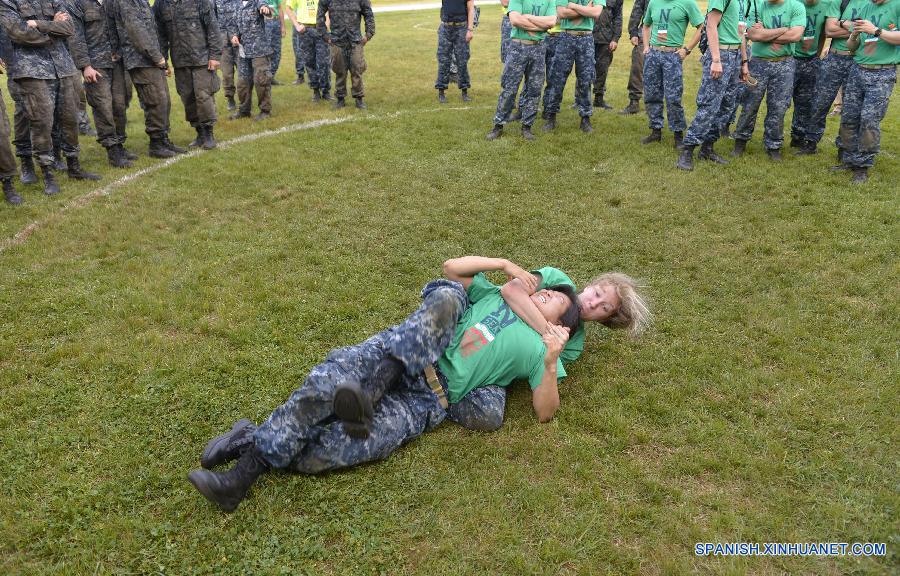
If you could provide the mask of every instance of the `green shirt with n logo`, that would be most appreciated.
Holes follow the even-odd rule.
[[[555,0],[509,0],[508,9],[509,13],[516,12],[523,15],[540,16],[556,16]],[[514,39],[527,40],[542,40],[546,34],[545,32],[531,32],[517,28],[513,26],[510,37]]]
[[[696,27],[704,22],[704,18],[694,0],[650,0],[643,19],[643,24],[651,28],[651,35],[650,42],[651,46],[680,47],[684,45],[685,32],[689,23]]]
[[[824,32],[825,21],[828,14],[833,12],[832,4],[840,0],[814,0],[811,2],[805,2],[806,26],[801,41],[795,45],[794,55],[801,57],[809,57],[816,56],[820,40]]]
[[[757,13],[760,21],[766,29],[787,28],[798,26],[806,27],[806,12],[803,3],[798,0],[785,0],[775,3],[765,0],[756,0]],[[754,41],[752,47],[752,56],[763,58],[776,58],[794,55],[794,43],[783,44],[775,42],[768,42]]]

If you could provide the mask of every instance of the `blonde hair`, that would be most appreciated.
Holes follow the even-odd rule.
[[[652,324],[652,315],[647,297],[642,291],[646,286],[640,286],[636,280],[626,274],[618,272],[607,272],[594,278],[589,285],[594,286],[610,285],[614,287],[621,303],[615,314],[600,323],[612,329],[627,329],[629,336],[636,337],[643,333]]]

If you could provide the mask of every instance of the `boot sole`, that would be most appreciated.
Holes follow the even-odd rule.
[[[230,513],[234,511],[238,506],[240,501],[233,503],[229,501],[223,501],[218,498],[216,493],[210,482],[212,473],[202,470],[193,470],[188,475],[189,482],[208,500],[219,507],[222,511]]]
[[[335,392],[333,403],[333,410],[336,416],[341,420],[345,431],[351,438],[364,439],[369,438],[372,414],[372,410],[359,387],[350,385],[340,385]]]
[[[232,427],[229,431],[214,438],[208,442],[200,458],[201,466],[206,469],[210,469],[216,466],[227,462],[230,460],[223,457],[221,453],[225,452],[234,435],[247,427],[253,425],[251,421],[247,419],[239,419]]]

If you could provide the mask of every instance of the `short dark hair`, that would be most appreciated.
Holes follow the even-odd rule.
[[[573,335],[581,323],[580,308],[577,294],[575,290],[572,286],[564,284],[560,284],[552,286],[546,288],[549,290],[559,292],[565,295],[569,299],[570,304],[567,308],[561,315],[559,319],[559,324],[564,327],[568,328],[570,335]]]

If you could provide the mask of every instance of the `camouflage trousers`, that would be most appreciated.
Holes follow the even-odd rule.
[[[627,88],[630,100],[641,100],[643,93],[643,72],[644,64],[643,45],[640,41],[638,45],[633,47],[632,52],[629,78]]]
[[[298,78],[303,78],[305,74],[306,51],[301,40],[301,34],[292,25],[292,50],[295,57],[295,72]]]
[[[512,27],[509,20],[508,14],[504,14],[501,21],[500,30],[500,55],[501,63],[505,63],[508,49],[511,39],[510,35],[512,31]]]
[[[281,31],[283,23],[277,17],[265,20],[266,32],[269,37],[269,41],[273,51],[270,62],[270,71],[273,79],[280,65],[282,48],[282,42]]]
[[[720,122],[719,127],[721,131],[728,127],[735,122],[737,114],[738,107],[742,105],[746,94],[747,84],[740,82],[730,85],[727,89],[723,99],[721,113],[719,118]]]
[[[545,75],[545,83],[543,87],[542,107],[544,111],[541,116],[546,119],[546,112],[549,101],[550,95],[549,85],[552,63],[556,53],[556,49],[559,43],[560,32],[554,33],[547,33],[543,42],[546,48],[545,53],[545,65],[544,69]],[[520,110],[524,101],[525,94],[523,90],[520,94],[518,106]]]
[[[806,58],[795,58],[796,64],[793,91],[793,114],[791,126],[791,135],[792,139],[803,141],[808,140],[807,129],[810,125],[816,96],[816,86],[821,66],[822,60],[816,56]]]
[[[852,56],[829,53],[821,63],[819,75],[816,82],[816,94],[812,109],[811,116],[806,130],[807,140],[816,143],[820,142],[824,135],[828,114],[840,88],[845,85],[851,69],[855,64]],[[836,141],[837,148],[841,148],[839,135]]]
[[[790,57],[779,61],[771,61],[760,58],[753,58],[749,64],[750,74],[757,79],[758,84],[747,89],[742,112],[736,126],[735,140],[749,141],[753,134],[760,106],[765,96],[767,111],[764,123],[764,145],[767,150],[779,149],[783,146],[784,128],[784,118],[791,99],[794,82],[795,59]]]
[[[222,73],[222,82],[225,96],[232,98],[236,95],[235,72],[239,57],[237,48],[231,45],[230,40],[225,34],[225,38],[220,69]]]
[[[893,89],[896,82],[896,67],[879,69],[867,69],[855,64],[851,69],[844,91],[840,131],[840,138],[845,151],[843,161],[852,167],[872,167],[880,148],[880,124],[886,114]]]
[[[696,146],[706,143],[715,143],[719,136],[723,107],[723,101],[728,90],[732,84],[740,82],[740,62],[741,58],[739,50],[720,50],[720,59],[722,67],[722,75],[716,79],[711,75],[712,53],[708,49],[701,58],[702,70],[702,77],[700,87],[696,99],[697,111],[685,136],[683,142],[685,146]]]
[[[437,52],[438,70],[435,88],[439,90],[448,89],[452,56],[455,56],[458,78],[458,85],[460,89],[468,89],[471,85],[468,69],[470,50],[469,44],[466,40],[467,25],[448,25],[442,22],[439,27]]]
[[[253,58],[238,57],[238,70],[237,93],[239,101],[239,112],[244,115],[250,115],[252,107],[252,92],[255,85],[258,105],[261,112],[271,113],[272,108],[271,93],[271,83],[272,79],[269,56]]]
[[[167,79],[164,71],[154,67],[142,67],[128,70],[135,88],[144,114],[145,124],[145,131],[151,139],[168,135],[170,126],[169,122],[171,103]]]
[[[119,60],[113,63],[114,67],[106,69],[98,69],[100,76],[95,82],[85,82],[84,87],[87,100],[92,109],[97,133],[97,141],[105,148],[125,143],[126,139],[128,96],[126,90],[130,90],[123,63]]]
[[[15,148],[15,155],[21,158],[33,156],[33,149],[31,137],[31,128],[21,89],[18,82],[7,76],[7,86],[11,97],[14,103],[13,126],[13,144]],[[51,137],[54,150],[59,149],[61,145],[61,132],[60,123],[54,118],[53,127],[51,131]]]
[[[684,131],[687,126],[682,104],[683,86],[683,76],[682,61],[677,53],[651,49],[645,56],[643,76],[645,108],[649,119],[649,125],[651,129],[662,129],[664,124],[663,117],[664,100],[668,119],[669,129],[674,132]]]
[[[367,68],[364,51],[364,45],[360,43],[355,43],[350,46],[330,45],[332,68],[335,73],[335,96],[339,99],[345,98],[347,91],[347,74],[351,76],[351,95],[355,98],[363,98],[365,94],[363,75]]]
[[[434,280],[422,290],[423,301],[419,308],[402,323],[373,336],[360,344],[335,350],[329,353],[325,361],[312,369],[301,387],[294,392],[284,404],[275,409],[254,434],[255,445],[270,465],[306,473],[315,473],[386,458],[401,445],[434,428],[446,418],[447,414],[421,374],[425,367],[434,364],[453,339],[457,323],[468,305],[465,291],[459,283],[447,280]],[[349,438],[333,415],[332,404],[336,387],[349,379],[358,382],[364,391],[374,392],[374,385],[368,377],[382,360],[389,356],[401,361],[405,368],[400,380],[386,391],[376,406],[369,439],[360,440]],[[453,317],[441,325],[435,325],[429,312],[430,307],[452,305]],[[440,374],[442,384],[446,391],[446,379]]]
[[[594,43],[595,67],[595,76],[593,90],[595,97],[603,98],[605,91],[608,72],[615,54],[610,49],[609,44],[600,44]]]
[[[329,92],[331,88],[331,56],[329,47],[324,38],[313,26],[306,26],[304,33],[300,34],[300,41],[302,53],[305,58],[305,67],[308,75],[310,88],[320,90],[324,92]],[[303,76],[302,72],[298,72],[298,76]]]
[[[594,44],[592,35],[588,34],[578,36],[563,31],[559,37],[550,68],[547,91],[550,97],[545,96],[544,115],[555,114],[559,112],[565,85],[574,65],[576,78],[575,97],[577,111],[581,117],[590,117],[593,113],[591,94],[591,86],[595,77],[595,65]]]
[[[54,144],[52,136],[55,122],[59,123],[60,135],[60,147],[66,157],[79,157],[78,135],[76,75],[53,80],[22,78],[16,80],[28,121],[33,154],[42,166],[52,165],[54,161]]]
[[[0,179],[6,179],[14,177],[17,172],[17,167],[10,143],[10,125],[6,110],[5,102],[0,93]]]
[[[206,66],[180,67],[174,69],[176,90],[184,105],[186,121],[194,128],[201,126],[209,127],[214,125],[217,119],[215,100],[215,94],[220,88],[219,80],[217,74],[213,71],[208,70]]]
[[[511,40],[501,78],[501,90],[494,120],[494,125],[505,125],[516,102],[516,94],[520,84],[524,78],[523,96],[519,99],[519,107],[522,117],[522,126],[531,127],[536,119],[538,102],[544,82],[545,68],[545,46],[543,42],[535,44],[523,44]]]

